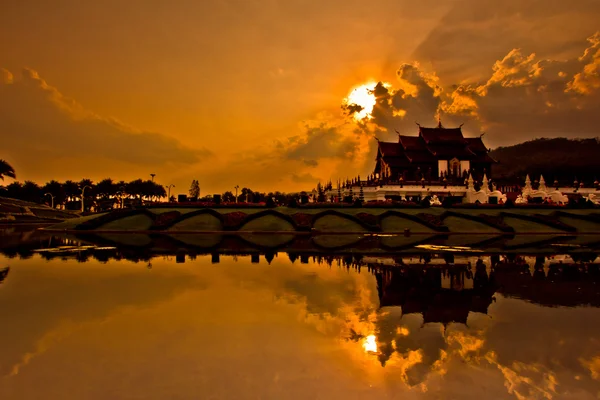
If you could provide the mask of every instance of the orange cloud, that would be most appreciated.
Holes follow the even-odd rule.
[[[573,80],[568,83],[567,91],[573,91],[582,94],[590,95],[595,90],[600,88],[600,31],[587,39],[591,44],[591,46],[587,48],[579,60],[586,63],[582,71],[576,74],[573,79]]]
[[[141,131],[126,125],[118,120],[97,115],[49,84],[34,70],[25,67],[19,79],[14,79],[9,71],[3,70],[3,81],[0,85],[0,124],[4,146],[11,152],[11,158],[15,164],[42,165],[48,166],[60,159],[68,159],[77,172],[79,179],[95,170],[94,164],[104,165],[104,174],[111,173],[110,163],[126,164],[131,169],[192,164],[211,156],[211,152],[205,148],[194,149],[186,147],[170,137],[159,133]],[[66,165],[62,165],[63,173]]]

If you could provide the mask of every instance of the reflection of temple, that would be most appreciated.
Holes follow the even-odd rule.
[[[0,269],[0,284],[3,283],[3,282],[7,276],[11,268],[7,267],[6,268]]]
[[[452,322],[456,322],[466,324],[469,313],[474,312],[487,314],[488,307],[493,302],[493,295],[496,289],[493,272],[488,276],[484,263],[478,263],[474,274],[465,266],[461,267],[457,266],[450,268],[415,268],[376,270],[375,274],[378,288],[380,307],[393,306],[400,306],[403,314],[419,313],[423,315],[423,323],[441,323],[445,326]]]

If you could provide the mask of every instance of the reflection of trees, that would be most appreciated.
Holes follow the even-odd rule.
[[[547,265],[539,257],[533,267],[523,262],[507,263],[499,263],[495,269],[495,274],[499,287],[498,292],[506,296],[526,300],[538,304],[551,307],[562,306],[573,307],[583,305],[589,305],[600,308],[600,272],[598,264],[577,264],[555,263]]]

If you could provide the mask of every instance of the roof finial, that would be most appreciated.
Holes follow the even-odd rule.
[[[440,128],[442,128],[441,118],[441,114],[442,113],[438,112],[438,128],[442,129]]]

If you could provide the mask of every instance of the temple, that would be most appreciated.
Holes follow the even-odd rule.
[[[464,138],[461,128],[444,128],[439,120],[437,127],[431,128],[423,127],[417,124],[419,128],[419,136],[409,136],[403,135],[398,132],[399,138],[398,142],[379,142],[375,169],[373,174],[375,179],[394,182],[398,181],[441,180],[445,178],[455,180],[466,179],[470,173],[474,179],[481,179],[485,173],[490,178],[492,164],[497,162],[488,155],[489,149],[483,144],[482,137]]]

